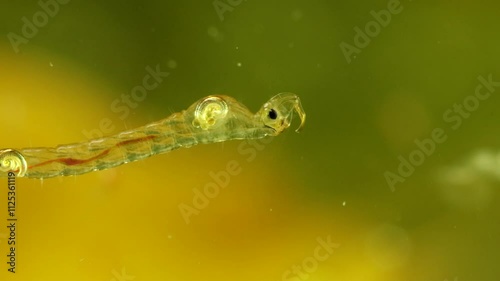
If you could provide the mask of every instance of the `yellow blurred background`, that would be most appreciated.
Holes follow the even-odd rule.
[[[235,141],[183,149],[104,171],[78,176],[40,180],[19,178],[16,185],[16,273],[8,272],[7,178],[0,179],[0,254],[0,280],[287,280],[418,281],[499,280],[500,269],[496,266],[500,250],[499,197],[500,175],[499,100],[495,92],[461,119],[460,126],[444,117],[455,106],[474,94],[482,76],[500,82],[497,2],[400,1],[358,1],[354,3],[318,1],[140,1],[41,1],[3,2],[0,8],[0,113],[0,148],[52,146],[87,140],[88,132],[104,131],[106,136],[158,120],[185,109],[200,98],[212,94],[231,95],[254,111],[278,92],[294,92],[301,97],[308,118],[305,130],[297,135],[291,130],[271,140],[251,142]],[[200,210],[186,218],[181,206],[194,206],[195,193],[216,180],[210,175],[226,173],[229,163],[237,163],[241,172],[229,177],[229,183]],[[420,147],[415,143],[430,138],[437,127],[444,130],[447,137],[408,177],[399,175],[400,157],[407,159]],[[170,73],[144,99],[119,112],[115,105],[135,87],[142,84],[149,66]],[[366,26],[398,5],[400,12],[391,14],[391,19],[367,36]],[[387,170],[404,179],[391,186],[386,179]],[[358,50],[347,57],[341,47],[343,42]],[[357,27],[369,38],[364,47]],[[25,27],[27,20],[37,27],[35,31]]]

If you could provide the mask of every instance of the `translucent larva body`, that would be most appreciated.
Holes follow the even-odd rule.
[[[238,139],[257,139],[269,136],[276,136],[289,126],[295,109],[301,120],[300,130],[305,121],[305,115],[298,97],[292,94],[284,93],[274,97],[263,106],[256,114],[252,114],[245,106],[228,96],[210,96],[203,98],[182,112],[175,113],[165,119],[142,126],[133,130],[125,131],[114,136],[91,140],[86,142],[63,145],[52,148],[26,148],[17,150],[9,149],[0,150],[0,176],[6,176],[9,171],[15,171],[19,177],[44,178],[83,174],[93,171],[107,169],[130,162],[137,161],[154,155],[168,152],[183,147],[190,147],[201,143],[206,144]]]

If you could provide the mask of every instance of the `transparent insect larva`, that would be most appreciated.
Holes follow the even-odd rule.
[[[296,95],[289,93],[282,93],[272,98],[255,114],[236,100],[228,96],[209,96],[198,101],[182,112],[175,113],[166,118],[135,129],[126,131],[113,136],[77,143],[60,145],[56,147],[41,147],[23,148],[18,150],[10,149],[0,150],[0,177],[8,176],[8,172],[15,172],[19,177],[40,178],[47,178],[59,176],[78,175],[94,171],[112,168],[120,165],[147,158],[153,155],[164,153],[183,147],[187,148],[199,144],[205,144],[240,139],[255,139],[278,135],[290,126],[293,116],[296,112],[301,121],[299,129],[304,125],[305,117],[300,100]]]

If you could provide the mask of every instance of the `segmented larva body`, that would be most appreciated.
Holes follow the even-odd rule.
[[[97,139],[86,142],[57,146],[53,148],[26,148],[18,150],[8,149],[0,150],[0,176],[5,176],[8,171],[16,172],[18,177],[46,178],[59,176],[78,175],[93,171],[106,169],[184,147],[190,147],[200,143],[213,143],[236,139],[255,139],[278,134],[290,124],[291,111],[296,110],[303,122],[305,117],[298,98],[291,94],[282,94],[273,98],[257,114],[251,114],[248,109],[229,96],[210,96],[200,100],[184,111],[173,114],[167,118],[136,129],[123,132],[114,136]],[[276,106],[270,120],[266,117],[269,106]],[[276,122],[275,110],[281,110],[283,120]]]

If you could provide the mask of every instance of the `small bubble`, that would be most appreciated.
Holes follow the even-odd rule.
[[[302,11],[298,9],[294,9],[296,10],[292,11],[291,16],[292,20],[297,21],[301,20],[303,16]]]
[[[240,63],[239,61],[237,64],[238,67],[241,67],[242,65],[241,61]]]
[[[207,31],[207,32],[209,36],[214,38],[218,36],[219,32],[217,28],[213,26],[210,26]]]
[[[270,212],[274,211],[272,210],[274,209],[270,208]]]
[[[172,69],[175,69],[177,66],[177,62],[174,60],[172,59],[167,62],[167,66]]]
[[[168,235],[168,239],[172,239],[172,235]]]
[[[53,67],[54,66],[52,62],[49,62],[50,67]]]
[[[240,47],[236,46],[236,50],[239,50],[239,48]]]
[[[219,42],[223,41],[224,37],[224,35],[214,26],[210,26],[207,31],[208,35],[217,42]]]
[[[342,204],[342,206],[346,206],[346,202],[345,200]]]

